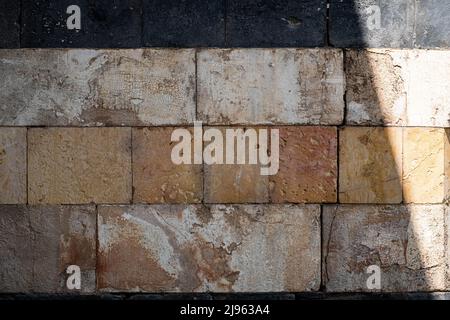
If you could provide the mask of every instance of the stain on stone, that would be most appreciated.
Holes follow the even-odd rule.
[[[319,261],[311,257],[312,252],[320,249],[318,224],[309,222],[312,217],[316,220],[319,213],[318,206],[278,207],[260,208],[256,205],[204,207],[200,205],[157,205],[141,206],[100,206],[98,210],[99,218],[99,258],[101,262],[97,269],[99,273],[99,290],[104,291],[166,291],[201,292],[205,291],[220,292],[303,290],[317,287],[318,281]],[[297,268],[300,263],[307,271],[300,277],[296,274],[289,285],[283,281],[290,277],[284,272],[292,272],[294,264]],[[129,261],[139,262],[139,266],[129,267]],[[293,232],[288,242],[284,232]],[[269,283],[263,280],[268,278],[273,280]],[[286,210],[286,216],[280,214]],[[290,213],[293,217],[287,218]],[[273,251],[276,246],[279,250]],[[298,250],[292,251],[295,246]],[[286,256],[288,250],[291,254]]]
[[[287,23],[289,28],[295,29],[299,27],[302,23],[302,21],[296,17],[295,16],[291,16],[287,18],[283,18],[281,19]]]
[[[83,49],[63,50],[29,49],[18,52],[7,50],[0,53],[0,70],[10,81],[5,81],[6,87],[0,93],[0,125],[43,125],[47,126],[64,125],[98,126],[107,125],[155,125],[186,124],[193,121],[195,112],[195,84],[192,79],[195,75],[195,53],[194,49],[176,50],[137,49],[133,50],[87,50]],[[19,100],[17,93],[21,92]]]

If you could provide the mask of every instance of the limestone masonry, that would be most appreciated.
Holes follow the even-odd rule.
[[[375,291],[389,292],[450,291],[449,254],[450,142],[450,50],[391,49],[205,49],[0,49],[0,293],[68,293],[66,268],[72,264],[81,267],[81,287],[76,293],[139,292],[349,292],[374,291],[367,286],[368,266],[379,266],[382,286]],[[173,130],[185,127],[194,145],[194,121],[202,121],[204,129],[276,129],[279,134],[279,169],[275,175],[261,175],[258,164],[175,164],[171,159]],[[267,155],[274,151],[258,145]],[[203,141],[200,152],[209,145]],[[194,146],[188,154],[195,156]]]

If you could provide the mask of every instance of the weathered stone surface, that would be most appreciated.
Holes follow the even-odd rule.
[[[403,191],[405,203],[443,203],[448,196],[448,174],[450,173],[448,153],[449,153],[449,139],[444,129],[436,128],[403,128]]]
[[[248,164],[242,165],[230,165],[224,164],[222,165],[204,165],[204,178],[205,182],[204,199],[205,203],[265,203],[269,202],[269,177],[261,175],[259,165],[252,165]]]
[[[304,0],[300,1],[284,0],[229,0],[227,3],[227,39],[230,45],[234,47],[319,47],[325,45],[326,35],[326,1],[322,0]]]
[[[248,149],[245,149],[246,164],[204,164],[204,203],[265,203],[269,202],[269,176],[261,174],[261,164],[248,164],[248,160],[249,156]],[[224,137],[226,136],[225,128],[214,128],[219,129]],[[223,145],[223,155],[226,156],[226,142]],[[234,153],[237,154],[237,143],[235,143]],[[253,127],[257,130],[263,127]]]
[[[343,99],[344,91],[343,60],[341,51],[332,49],[213,49],[211,50],[201,50],[198,55],[198,118],[210,124],[341,124],[343,117],[344,103]]]
[[[18,204],[27,202],[26,178],[27,172],[27,140],[26,136],[27,132],[26,128],[0,128],[0,204]]]
[[[143,2],[143,34],[142,34],[144,46],[159,47],[219,47],[225,45],[225,13],[226,3],[222,0],[191,0],[187,1],[171,0],[147,0]]]
[[[0,0],[0,48],[18,48],[20,45],[20,2],[18,1]]]
[[[88,292],[93,292],[95,288],[96,244],[96,221],[95,208],[91,206],[5,206],[0,206],[0,277],[0,292],[7,292]],[[81,270],[81,290],[68,290],[66,284],[68,277],[66,270],[69,265],[78,265]]]
[[[381,291],[399,292],[426,291],[442,291],[445,287],[445,270],[446,266],[445,247],[444,206],[437,205],[433,206],[418,205],[404,206],[372,206],[330,205],[324,207],[323,214],[324,241],[323,254],[323,279],[327,291],[333,292],[356,291],[371,291],[367,286],[367,280],[372,273],[367,273],[367,267],[375,265],[381,268]]]
[[[402,173],[402,128],[348,127],[344,127],[340,132],[339,138],[340,142],[339,159],[339,201],[342,203],[400,203],[402,200],[402,186],[401,181]]]
[[[129,203],[131,199],[131,128],[30,128],[28,134],[28,157],[28,181],[29,203],[34,204],[80,204],[93,202],[98,203]]]
[[[98,208],[99,220],[99,245],[98,286],[101,291],[201,292],[205,291],[220,292],[256,292],[303,291],[318,290],[320,283],[320,209],[318,205],[302,206],[282,206],[278,205],[260,206],[254,205],[232,206],[217,205],[210,208],[198,206],[172,205],[155,205],[151,206],[102,206]]]
[[[0,73],[2,77],[0,81],[0,125],[90,125],[94,126],[107,125],[157,125],[186,124],[193,121],[195,114],[195,71],[194,50],[165,50],[147,49],[125,50],[36,50],[27,49],[23,50],[1,50],[0,55]]]
[[[416,39],[415,37],[416,46],[421,47],[446,47],[450,47],[450,35],[448,31],[450,28],[450,21],[448,18],[450,14],[450,3],[438,0],[417,0],[416,3]]]
[[[347,110],[346,123],[358,125],[402,125],[406,124],[406,104],[407,80],[408,76],[407,71],[407,65],[408,51],[375,49],[368,50],[347,50],[345,57],[347,92],[346,90]],[[418,77],[415,81],[420,81]]]
[[[371,49],[362,51],[350,50],[346,51],[346,68],[347,90],[346,96],[348,109],[346,123],[360,125],[394,125],[440,127],[450,127],[450,97],[448,93],[450,89],[450,80],[446,70],[450,69],[450,52],[434,50],[411,50]]]
[[[396,48],[401,48],[405,47],[409,48],[413,47],[414,31],[415,6],[413,1],[407,0],[386,1],[384,0],[330,0],[330,42],[333,46],[340,47],[368,47],[375,48],[379,47]]]
[[[118,1],[112,2],[108,0],[79,0],[75,2],[71,0],[22,0],[22,16],[21,20],[22,30],[21,42],[22,47],[47,48],[71,47],[86,48],[108,48],[141,47],[141,35],[142,31],[141,14],[141,0]],[[67,13],[68,7],[75,4],[80,8],[80,30],[68,29],[67,24],[68,18],[73,14]]]
[[[184,164],[178,165],[174,164],[171,158],[171,153],[175,142],[171,142],[171,133],[177,128],[168,127],[164,128],[133,128],[133,181],[134,193],[133,197],[135,203],[198,203],[202,201],[202,190],[203,186],[202,165],[194,165]],[[192,138],[192,155],[194,143]]]
[[[282,202],[307,203],[336,202],[337,182],[337,132],[335,127],[296,127],[290,126],[279,128],[280,136],[280,168],[278,174],[270,176],[270,197],[271,201],[277,203]]]
[[[450,51],[426,50],[415,50],[410,52],[409,67],[409,81],[407,115],[408,117],[408,126],[450,127],[450,76],[448,70],[450,70]]]

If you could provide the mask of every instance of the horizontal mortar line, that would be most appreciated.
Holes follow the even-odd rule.
[[[31,47],[25,46],[13,48],[0,48],[0,50],[42,50],[40,49],[49,50],[114,50],[118,51],[133,50],[144,50],[148,49],[153,50],[186,50],[190,49],[207,50],[249,50],[253,49],[262,50],[292,49],[307,50],[312,50],[316,49],[325,50],[385,50],[408,51],[416,50],[423,51],[446,51],[450,50],[450,47],[442,46],[430,47],[422,46],[400,47],[366,47],[362,46],[348,47],[320,46],[258,46],[254,45],[252,46],[200,46],[196,47],[188,46],[149,46],[111,47],[96,47],[92,46],[78,47],[53,47],[49,46],[35,47]]]
[[[415,205],[419,205],[434,206],[432,205],[441,206],[449,206],[449,204],[445,203],[331,203],[333,204],[326,203],[322,204],[325,205],[323,206],[328,205],[349,206],[402,206]]]
[[[282,205],[305,206],[315,206],[326,205],[319,203],[91,203],[55,204],[42,203],[40,204],[0,204],[0,206],[157,206],[183,206],[187,205],[198,206],[225,205],[223,206],[252,205],[268,206],[273,205]]]
[[[102,206],[143,206],[163,205],[176,206],[181,206],[185,205],[200,206],[223,205],[226,206],[249,205],[258,205],[262,206],[267,205],[267,206],[272,205],[287,205],[310,206],[318,206],[322,204],[318,203],[255,203],[250,202],[246,203],[137,203],[129,204],[131,203],[125,204],[127,203],[121,204],[97,204],[95,205]]]
[[[255,124],[212,124],[202,123],[202,127],[256,127],[260,126],[271,127],[333,127],[341,129],[342,128],[401,128],[446,129],[450,129],[450,127],[434,126],[394,126],[372,125],[346,125],[324,124],[269,124],[265,123]],[[113,125],[91,126],[61,125],[42,126],[40,125],[0,125],[0,128],[30,128],[28,129],[39,128],[43,129],[50,128],[73,128],[88,129],[111,128],[167,128],[190,127],[194,126],[194,123],[188,124],[182,123],[184,124],[155,125],[137,125],[127,126]]]

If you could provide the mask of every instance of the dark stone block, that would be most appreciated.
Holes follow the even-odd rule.
[[[326,1],[318,0],[228,0],[227,33],[227,40],[230,46],[235,47],[307,47],[324,46],[326,43]]]
[[[141,0],[135,0],[49,0],[45,1],[39,0],[23,0],[22,11],[22,47],[81,47],[100,48],[117,47],[121,48],[141,46]],[[70,5],[78,5],[81,10],[81,30],[67,30],[67,19],[71,15],[65,12]]]
[[[336,47],[372,47],[409,48],[413,46],[414,24],[414,1],[406,0],[330,0],[330,44]]]
[[[143,33],[144,46],[153,47],[204,47],[223,46],[225,38],[225,0],[143,0],[144,8],[144,12],[143,16],[144,22],[144,35]]]
[[[19,24],[20,12],[20,2],[12,0],[0,0],[0,48],[18,48],[20,45],[20,28]]]
[[[441,48],[446,47],[450,47],[450,2],[439,0],[417,0],[416,15],[416,47],[429,48],[437,47]]]

